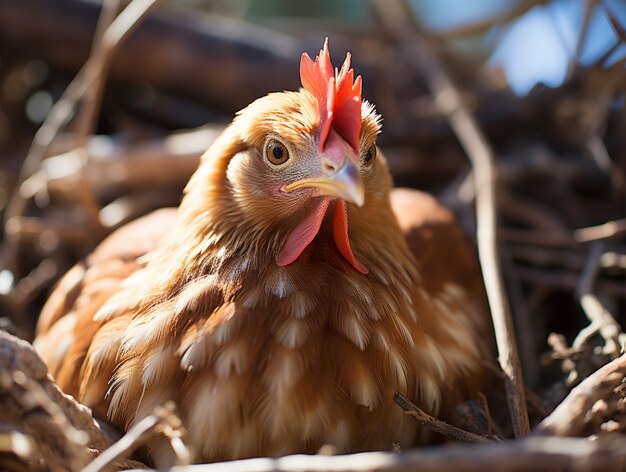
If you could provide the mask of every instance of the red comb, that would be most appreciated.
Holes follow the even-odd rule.
[[[322,49],[313,62],[306,52],[302,54],[300,69],[301,82],[304,88],[317,98],[320,121],[320,127],[319,147],[322,151],[331,126],[358,152],[359,138],[361,123],[361,79],[360,75],[354,82],[354,72],[350,67],[351,57],[349,52],[340,70],[333,73],[333,69],[328,50],[328,38],[326,38]]]

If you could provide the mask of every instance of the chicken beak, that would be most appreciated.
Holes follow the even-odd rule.
[[[320,195],[334,197],[342,199],[360,206],[364,205],[364,187],[360,175],[359,170],[349,159],[345,159],[343,165],[335,172],[329,175],[311,178],[302,179],[284,186],[283,190],[287,192],[302,188],[313,188],[318,190]]]

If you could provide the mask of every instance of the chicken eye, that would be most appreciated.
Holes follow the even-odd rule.
[[[289,152],[285,146],[277,140],[272,139],[267,142],[265,149],[265,156],[272,164],[276,165],[280,165],[286,162],[289,158]]]
[[[367,169],[371,168],[376,158],[376,146],[372,145],[367,151],[363,157],[362,159],[362,163],[364,168]]]

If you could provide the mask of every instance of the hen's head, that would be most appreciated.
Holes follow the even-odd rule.
[[[327,41],[314,62],[306,53],[302,55],[300,72],[303,88],[298,92],[273,93],[257,100],[241,111],[219,140],[204,156],[203,164],[190,184],[190,194],[195,188],[204,186],[204,192],[216,210],[214,217],[229,222],[230,231],[239,231],[253,238],[261,235],[272,240],[275,263],[283,267],[294,262],[315,238],[323,224],[342,256],[358,271],[367,274],[367,269],[359,263],[353,252],[348,235],[356,214],[366,212],[368,208],[387,197],[389,180],[385,164],[378,158],[375,142],[379,129],[379,117],[372,106],[361,100],[361,77],[354,78],[348,53],[341,70],[332,70]]]

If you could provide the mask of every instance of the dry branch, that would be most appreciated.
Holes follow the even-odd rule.
[[[626,376],[626,353],[603,367],[582,381],[578,386],[574,388],[564,401],[546,418],[535,428],[533,434],[541,436],[570,436],[582,434],[589,420],[586,415],[591,411],[594,404],[599,400],[607,399],[613,390],[620,385]]]
[[[490,18],[450,28],[438,34],[441,38],[452,39],[466,36],[470,36],[479,34],[483,34],[496,26],[508,23],[520,17],[533,8],[539,5],[546,5],[550,0],[527,0],[512,7],[508,10],[502,13],[498,13]]]
[[[23,184],[21,192],[30,197],[42,191],[62,193],[71,193],[75,186],[74,177],[86,183],[99,198],[106,197],[117,193],[148,188],[182,187],[197,167],[200,155],[209,147],[224,129],[224,125],[211,125],[199,129],[177,132],[163,138],[148,140],[135,144],[126,144],[107,136],[93,136],[86,145],[86,161],[82,161],[80,156],[73,152],[61,153],[46,159],[36,173]]]
[[[421,424],[434,432],[442,435],[450,439],[467,442],[483,444],[491,442],[497,439],[483,436],[461,429],[446,423],[426,413],[402,395],[396,392],[393,398],[394,401],[405,413],[414,418]]]
[[[596,242],[590,246],[587,262],[576,290],[579,301],[591,324],[581,331],[572,344],[576,348],[582,346],[594,335],[598,333],[602,336],[604,343],[603,352],[608,355],[617,356],[622,350],[626,336],[613,316],[600,300],[593,292],[593,287],[600,268],[600,262],[603,251],[602,243]]]
[[[613,221],[609,221],[600,225],[578,229],[573,233],[576,239],[581,242],[587,242],[596,240],[612,238],[626,233],[626,218]]]
[[[84,68],[86,78],[92,85],[85,93],[83,106],[77,111],[76,128],[74,139],[75,147],[83,149],[89,135],[93,134],[96,120],[102,97],[110,60],[106,45],[103,45],[105,33],[118,14],[121,7],[121,0],[104,0],[94,35],[90,54]]]
[[[177,460],[177,464],[188,465],[190,456],[189,452],[181,441],[179,435],[172,433],[180,429],[180,420],[176,415],[174,403],[169,403],[160,408],[155,409],[154,413],[146,417],[133,426],[125,435],[101,454],[88,465],[84,468],[82,472],[97,472],[105,469],[111,465],[129,456],[149,439],[153,434],[162,434],[169,435],[172,443]]]
[[[544,270],[540,268],[532,267],[517,266],[512,270],[510,275],[518,278],[523,281],[537,285],[564,290],[574,291],[578,285],[580,279],[576,274],[553,270]],[[626,287],[624,283],[615,281],[605,280],[600,280],[595,285],[596,291],[600,293],[614,297],[622,298],[626,298]]]
[[[455,445],[426,448],[397,453],[378,452],[333,456],[316,456],[298,455],[276,458],[261,458],[172,468],[172,472],[366,472],[446,472],[450,471],[465,472],[482,472],[492,470],[500,472],[547,471],[563,470],[567,471],[580,470],[594,471],[621,470],[626,459],[626,439],[619,435],[592,440],[576,438],[541,438],[529,437],[522,440],[482,445]]]

